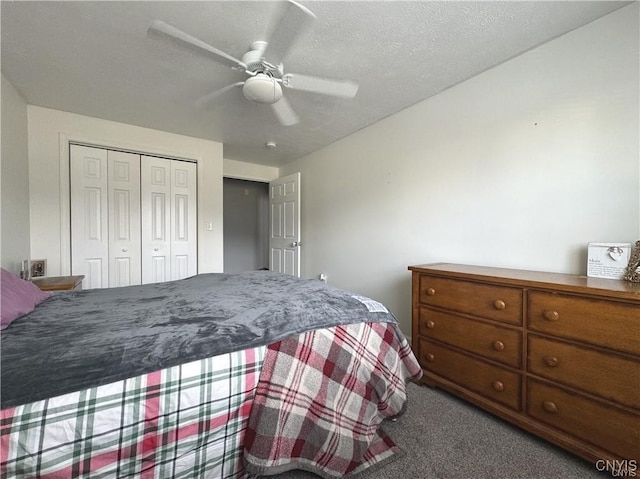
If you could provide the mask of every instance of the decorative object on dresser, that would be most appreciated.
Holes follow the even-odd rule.
[[[640,239],[635,244],[630,256],[624,279],[628,281],[640,283]]]
[[[587,276],[611,279],[623,279],[626,271],[632,248],[632,243],[588,243]]]
[[[412,339],[414,351],[423,369],[422,382],[448,391],[522,428],[592,461],[640,461],[640,284],[616,280],[584,277],[574,275],[440,263],[408,267],[412,272]]]
[[[46,260],[42,259],[32,260],[29,263],[29,278],[40,277],[46,276]]]
[[[21,263],[21,269],[19,275],[20,278],[28,281],[29,280],[31,279],[30,272],[30,261],[28,260],[23,260]]]
[[[41,291],[57,291],[80,290],[82,289],[82,281],[85,276],[83,275],[76,275],[72,276],[65,276],[51,277],[33,278],[32,281]]]

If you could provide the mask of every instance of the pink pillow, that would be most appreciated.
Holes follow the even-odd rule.
[[[34,310],[35,306],[51,296],[51,293],[42,291],[35,285],[28,281],[23,280],[17,276],[1,268],[0,285],[0,308],[1,312],[0,325],[0,329],[4,329],[8,327],[12,321]]]

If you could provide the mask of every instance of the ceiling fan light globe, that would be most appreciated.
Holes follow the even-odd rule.
[[[265,104],[272,104],[277,102],[282,96],[282,89],[279,83],[275,79],[263,74],[258,74],[258,75],[248,78],[243,85],[243,94],[248,100]]]

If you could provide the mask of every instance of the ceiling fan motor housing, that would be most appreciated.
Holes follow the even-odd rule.
[[[279,83],[273,78],[265,74],[261,73],[247,79],[244,84],[242,90],[244,95],[248,100],[265,104],[272,104],[278,101],[282,96],[282,89]]]
[[[246,70],[253,72],[261,72],[265,70],[265,66],[263,62],[264,54],[265,50],[267,46],[267,42],[261,41],[255,41],[251,46],[251,50],[244,54],[242,58],[242,62],[246,65]]]

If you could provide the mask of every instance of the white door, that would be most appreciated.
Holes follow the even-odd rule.
[[[300,173],[293,174],[273,181],[269,183],[270,213],[270,228],[269,249],[270,253],[269,264],[270,270],[296,276],[300,276]]]
[[[166,281],[171,280],[171,244],[170,239],[171,217],[170,213],[171,201],[171,160],[160,158],[141,156],[141,175],[142,247],[142,284]]]
[[[197,198],[196,164],[191,162],[171,160],[171,220],[171,280],[182,279],[197,274],[197,214],[196,210]]]
[[[83,289],[115,287],[180,279],[197,274],[197,167],[195,163],[114,151],[101,148],[70,145],[71,246],[71,274],[84,274]]]
[[[197,274],[197,167],[195,163],[146,156],[141,157],[142,267],[142,284],[180,279]]]
[[[141,284],[140,203],[140,155],[115,151],[108,151],[108,169],[109,241],[109,287],[115,287]]]
[[[113,287],[140,284],[140,164],[139,155],[77,145],[70,146],[72,258],[71,274],[84,274],[83,289]]]
[[[70,145],[70,183],[71,215],[71,274],[76,275],[86,275],[82,285],[83,289],[108,287],[109,281],[108,267],[109,257],[108,213],[108,172],[107,151],[102,149],[75,145]]]

